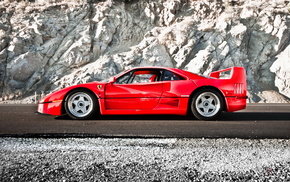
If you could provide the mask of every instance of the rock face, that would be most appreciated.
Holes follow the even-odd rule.
[[[57,0],[44,1],[40,0],[32,1],[18,1],[13,2],[6,0],[0,2],[0,94],[2,101],[20,99],[36,94],[50,92],[70,85],[105,79],[127,69],[137,66],[162,66],[179,68],[205,75],[213,71],[232,66],[242,66],[246,69],[249,94],[249,102],[289,102],[290,94],[290,34],[289,30],[290,26],[289,16],[290,6],[289,1],[281,0],[274,1],[268,0],[208,0],[204,1],[186,0],[117,0],[95,1],[90,2]]]

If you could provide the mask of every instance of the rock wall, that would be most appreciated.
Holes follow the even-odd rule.
[[[235,0],[207,0],[203,1],[193,0],[129,0],[83,1],[53,0],[17,1],[5,0],[0,3],[0,101],[22,99],[35,94],[44,94],[70,85],[105,79],[127,69],[137,66],[163,66],[180,68],[200,74],[206,75],[212,71],[232,66],[243,66],[246,70],[250,102],[289,102],[290,94],[290,35],[289,31],[290,25],[289,17],[290,7],[289,1],[281,0],[247,0],[243,1]]]

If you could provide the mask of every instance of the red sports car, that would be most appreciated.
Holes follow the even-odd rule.
[[[233,67],[210,73],[209,77],[202,76],[186,71],[178,69],[162,67],[141,67],[131,69],[111,78],[108,82],[95,82],[71,86],[50,94],[43,98],[38,105],[38,113],[53,115],[62,115],[67,114],[74,119],[87,119],[99,114],[104,115],[122,115],[145,114],[166,114],[183,115],[192,114],[197,118],[201,120],[210,120],[215,118],[223,111],[232,112],[246,108],[247,91],[246,86],[246,78],[244,68],[240,67]]]

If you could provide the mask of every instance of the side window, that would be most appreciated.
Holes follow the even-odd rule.
[[[143,83],[150,82],[150,78],[154,75],[150,74],[136,74],[132,79],[131,83]]]
[[[162,81],[167,81],[180,80],[184,80],[184,78],[173,73],[167,70],[166,69],[163,73],[162,77]]]
[[[130,81],[128,82],[131,83],[144,83],[153,82],[160,81],[158,80],[161,74],[159,70],[137,70],[139,71],[135,71],[132,76]]]
[[[149,70],[141,69],[143,70],[138,70],[130,72],[118,78],[117,79],[115,83],[118,84],[131,84],[140,83],[155,82],[160,80],[161,73],[160,70]]]

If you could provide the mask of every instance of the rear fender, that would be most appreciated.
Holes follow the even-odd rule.
[[[227,111],[230,112],[243,109],[246,108],[247,90],[246,75],[245,71],[243,67],[233,67],[225,69],[210,73],[210,75],[209,76],[218,80],[221,80],[223,84],[221,86],[226,99],[227,107]]]
[[[223,111],[227,111],[227,101],[225,100],[224,93],[222,91],[215,87],[214,86],[206,85],[207,86],[203,86],[196,89],[191,93],[190,98],[188,102],[188,113],[191,113],[191,103],[192,99],[197,92],[204,89],[210,89],[218,91],[223,97],[223,100],[225,104],[224,105]]]

